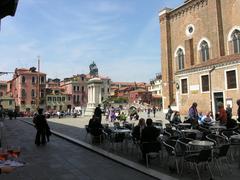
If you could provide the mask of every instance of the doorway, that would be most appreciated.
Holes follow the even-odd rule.
[[[219,102],[223,103],[224,106],[224,99],[223,92],[215,92],[214,94],[213,92],[214,100],[214,111],[213,109],[215,116],[218,111],[218,103],[221,103]]]

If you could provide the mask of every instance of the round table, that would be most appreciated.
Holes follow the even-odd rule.
[[[240,140],[240,134],[236,135],[233,135],[229,138],[236,140]]]
[[[199,130],[195,129],[185,129],[181,130],[181,132],[188,133],[197,133],[195,134],[200,133],[201,133]]]
[[[191,126],[191,123],[180,123],[177,125],[182,126]]]
[[[130,133],[132,131],[128,129],[113,129],[115,130],[111,130],[115,133]]]
[[[216,125],[212,125],[214,126],[210,126],[210,129],[219,129],[217,130],[222,129],[226,129],[226,126]]]
[[[213,142],[204,140],[194,140],[192,141],[191,141],[187,144],[194,146],[209,147],[211,147],[215,144]]]

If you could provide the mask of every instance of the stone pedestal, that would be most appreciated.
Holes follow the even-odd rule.
[[[102,85],[103,83],[101,79],[97,77],[93,78],[88,81],[88,101],[86,110],[84,115],[87,116],[92,116],[94,113],[95,108],[99,105],[97,104],[101,104],[102,100]]]

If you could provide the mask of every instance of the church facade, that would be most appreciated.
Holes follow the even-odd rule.
[[[236,115],[237,106],[236,102],[240,97],[240,32],[240,18],[239,14],[240,4],[240,0],[187,0],[180,6],[174,9],[164,8],[159,14],[161,37],[161,58],[163,93],[163,109],[167,110],[167,105],[171,105],[181,112],[181,114],[186,114],[193,102],[198,102],[198,110],[204,112],[211,111],[216,112],[218,102],[223,102],[225,107],[229,103],[233,108],[233,115]]]

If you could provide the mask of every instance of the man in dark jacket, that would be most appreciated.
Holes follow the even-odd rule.
[[[45,139],[46,134],[47,122],[45,116],[43,114],[43,109],[38,109],[38,115],[35,116],[33,120],[34,123],[37,130],[36,138],[35,139],[35,144],[39,146],[41,144],[45,144],[46,142],[46,137]]]
[[[150,118],[146,120],[146,123],[147,127],[145,127],[142,131],[141,142],[141,146],[142,156],[143,160],[146,160],[146,154],[150,152],[156,152],[156,150],[160,150],[161,149],[161,145],[160,144],[157,140],[157,139],[159,136],[160,132],[157,128],[153,126],[152,122],[152,118],[151,120]],[[154,144],[154,148],[152,145],[150,146],[148,145],[152,144],[153,142]],[[153,148],[155,149],[152,149]]]
[[[101,109],[101,105],[99,103],[98,107],[96,107],[94,112],[94,116],[100,119],[100,123],[101,123],[102,117],[102,113],[103,113]]]
[[[160,132],[157,128],[152,125],[152,119],[148,118],[146,121],[147,128],[146,126],[142,131],[141,142],[152,142],[157,141],[158,135],[159,137]]]

